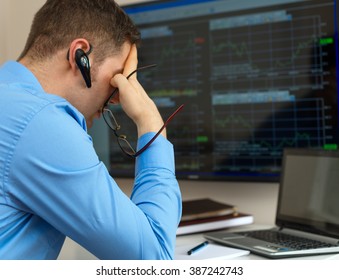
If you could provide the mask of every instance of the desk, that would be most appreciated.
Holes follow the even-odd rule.
[[[67,249],[62,251],[58,259],[65,260],[75,259],[78,260],[94,260],[97,258],[91,254],[76,243],[68,238],[66,238],[65,245]],[[188,235],[178,236],[176,242],[176,248],[184,245],[190,245],[193,247],[202,242],[206,240],[203,237],[203,233],[198,233],[200,234],[196,234]],[[339,254],[332,254],[328,255],[313,256],[298,258],[289,258],[284,260],[294,259],[313,260],[325,260],[330,259],[339,260]],[[257,255],[252,254],[236,258],[236,260],[267,260],[267,259]],[[243,226],[232,229],[235,231],[240,230],[244,230],[262,228],[268,227],[269,226],[253,225],[249,225],[247,226]]]
[[[218,200],[222,200],[227,203],[233,203],[238,206],[239,211],[246,212],[253,214],[255,224],[250,226],[251,228],[254,226],[269,225],[265,227],[273,226],[277,203],[278,189],[278,184],[274,183],[263,183],[219,182],[187,181],[180,181],[183,199],[190,199],[208,197]],[[59,256],[61,260],[69,259],[83,260],[96,259],[94,256],[70,239],[66,238],[65,244]],[[178,236],[176,246],[180,246],[188,244],[196,245],[204,240],[202,234],[193,234],[195,235]],[[129,179],[118,179],[117,181],[125,193],[129,196],[133,185],[133,180]],[[339,260],[339,255],[321,255],[323,256],[307,257],[307,259],[323,259],[331,257]],[[255,255],[251,254],[247,256],[237,258],[237,260],[260,259],[266,259]],[[244,229],[244,226],[233,230]]]

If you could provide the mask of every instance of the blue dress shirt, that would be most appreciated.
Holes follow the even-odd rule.
[[[82,114],[66,100],[56,95],[45,93],[35,76],[25,67],[19,63],[11,61],[4,64],[0,69],[0,259],[56,259],[67,235],[100,259],[173,259],[177,226],[181,215],[181,196],[175,173],[173,147],[162,135],[141,155],[136,160],[135,182],[131,198],[125,195],[110,176],[105,166],[98,158],[93,146],[91,137],[87,133],[85,120]],[[138,145],[142,146],[155,134],[147,133],[140,138]]]

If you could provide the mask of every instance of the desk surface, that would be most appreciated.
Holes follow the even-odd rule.
[[[253,214],[255,223],[266,224],[268,228],[274,223],[275,211],[277,204],[278,188],[278,184],[244,183],[208,182],[208,188],[206,188],[206,182],[198,181],[181,181],[183,198],[188,199],[209,197],[217,200],[222,199],[223,202],[236,204],[242,212]],[[74,259],[78,260],[87,259],[96,259],[94,256],[70,239],[66,238],[65,244],[61,253],[58,259]],[[202,233],[192,235],[178,236],[176,246],[191,245],[193,247],[205,240]],[[118,184],[125,187],[124,190],[128,196],[134,181],[128,179],[120,179]],[[325,259],[330,258],[339,259],[339,254],[337,255],[327,255],[307,257],[301,259]],[[235,259],[240,260],[258,259],[262,260],[266,258],[251,254],[246,256],[238,257]],[[238,228],[234,230],[243,229],[244,227]]]
[[[79,245],[70,239],[66,237],[65,246],[68,250],[63,250],[58,259],[65,260],[73,259],[80,260],[86,260],[97,259],[97,258],[84,249]],[[203,238],[203,232],[198,234],[177,236],[176,244],[176,248],[180,248],[182,246],[186,246],[192,248],[206,240]],[[339,254],[330,254],[328,255],[323,255],[298,258],[289,258],[284,260],[296,259],[309,260],[326,260],[328,259],[339,260]],[[254,254],[249,254],[249,255],[233,258],[236,260],[269,260],[265,258]],[[252,225],[243,226],[232,229],[234,231],[248,229],[267,228],[271,226],[263,226],[254,224]]]

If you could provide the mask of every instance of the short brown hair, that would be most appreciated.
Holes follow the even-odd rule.
[[[75,38],[86,38],[93,47],[93,52],[95,51],[97,60],[102,61],[108,56],[119,52],[124,42],[139,43],[140,39],[140,34],[137,28],[125,12],[112,0],[47,0],[40,10],[35,15],[25,47],[19,59],[27,55],[36,60],[42,60],[61,49],[66,48]]]

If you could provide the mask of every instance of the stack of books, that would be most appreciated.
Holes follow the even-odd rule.
[[[182,217],[177,230],[177,235],[191,234],[194,233],[211,231],[226,228],[249,224],[253,223],[253,216],[249,214],[238,212],[235,206],[229,204],[223,203],[213,200],[209,198],[200,199],[183,201]]]

